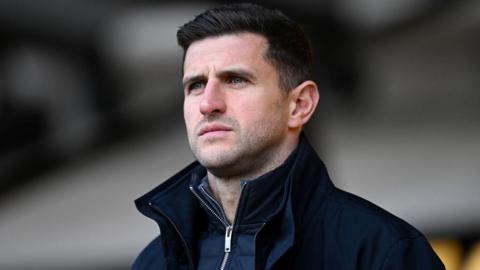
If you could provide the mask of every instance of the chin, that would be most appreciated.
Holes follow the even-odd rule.
[[[235,155],[232,154],[232,151],[210,151],[206,152],[202,152],[195,155],[200,163],[206,168],[210,171],[219,170],[230,167],[237,162],[236,161]]]

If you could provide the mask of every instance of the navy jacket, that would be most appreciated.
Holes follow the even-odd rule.
[[[436,255],[423,235],[409,224],[375,205],[354,195],[338,189],[332,183],[323,164],[303,135],[300,143],[294,154],[292,164],[284,183],[282,199],[277,211],[265,218],[264,225],[255,236],[254,259],[255,269],[290,270],[294,269],[305,270],[352,270],[356,269],[371,270],[442,270],[444,266]],[[137,208],[146,216],[156,221],[160,229],[160,234],[141,253],[135,261],[132,270],[171,269],[196,269],[195,247],[199,234],[206,228],[207,218],[197,199],[189,191],[189,185],[193,174],[205,173],[205,169],[196,161],[136,201]]]

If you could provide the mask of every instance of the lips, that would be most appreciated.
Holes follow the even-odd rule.
[[[208,133],[222,131],[229,131],[233,130],[229,127],[225,125],[219,124],[208,124],[202,127],[201,127],[198,133],[198,136],[201,136]]]

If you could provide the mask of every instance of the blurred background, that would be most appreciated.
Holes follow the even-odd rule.
[[[136,212],[132,201],[154,187],[194,159],[187,145],[182,116],[181,51],[177,46],[175,35],[178,27],[206,8],[227,2],[92,0],[0,0],[0,269],[128,269],[136,255],[158,232],[156,225]],[[303,24],[313,41],[316,58],[315,76],[321,91],[321,104],[307,132],[338,186],[373,201],[416,226],[426,234],[450,270],[480,268],[480,2],[471,0],[350,0],[284,1],[263,0],[256,3],[280,9]]]

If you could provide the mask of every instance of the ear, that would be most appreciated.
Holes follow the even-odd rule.
[[[289,116],[288,127],[292,129],[300,128],[307,123],[313,114],[317,106],[320,97],[319,92],[317,86],[314,82],[309,80],[304,82],[298,86],[294,89],[290,91],[289,96]]]

